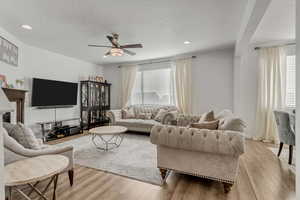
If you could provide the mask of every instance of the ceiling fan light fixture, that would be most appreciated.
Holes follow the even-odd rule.
[[[113,56],[123,56],[124,52],[122,49],[118,48],[113,48],[110,50],[110,54]]]

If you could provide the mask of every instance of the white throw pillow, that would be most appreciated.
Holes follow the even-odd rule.
[[[239,118],[224,118],[226,119],[222,119],[222,121],[220,121],[218,129],[221,130],[227,130],[238,131],[243,132],[245,127],[246,127],[246,125],[244,121]]]

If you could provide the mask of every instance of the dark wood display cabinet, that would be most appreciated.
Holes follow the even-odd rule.
[[[106,111],[110,110],[110,90],[111,84],[109,83],[105,83],[93,81],[81,81],[80,84],[80,94],[81,116],[81,128],[85,130],[95,127],[104,125],[109,122],[108,118],[106,116]]]

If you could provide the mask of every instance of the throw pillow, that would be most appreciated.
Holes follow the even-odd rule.
[[[135,118],[135,114],[133,109],[131,108],[127,109],[122,109],[122,119],[130,119]]]
[[[216,121],[207,121],[199,123],[192,123],[190,126],[190,128],[204,129],[215,130],[218,128],[219,120],[214,120]]]
[[[211,121],[215,120],[214,115],[214,111],[210,111],[206,113],[205,113],[202,115],[201,116],[199,122],[200,123],[206,121]]]
[[[146,115],[145,113],[139,113],[136,118],[139,119],[144,119],[145,121]]]
[[[25,126],[23,125],[25,124],[19,123],[17,124],[21,127],[26,140],[27,140],[27,143],[30,149],[38,150],[42,148],[41,147],[31,128],[29,128]]]
[[[168,112],[168,111],[164,109],[160,109],[156,115],[154,119],[156,121],[161,122],[163,118]]]
[[[23,124],[19,123],[15,125],[13,124],[7,123],[3,123],[3,126],[6,130],[9,136],[10,136],[13,138],[20,144],[25,148],[32,149],[40,149],[39,146],[38,142],[35,137],[32,131],[30,132],[27,128],[25,132],[25,128]]]
[[[244,121],[239,118],[226,118],[220,121],[218,129],[221,130],[227,130],[238,131],[243,132],[245,127],[246,127],[246,125]]]
[[[140,119],[148,120],[152,118],[152,114],[150,113],[144,113],[142,112],[138,114],[137,118]]]
[[[151,113],[145,113],[145,119],[148,120],[152,119],[153,118],[153,114]]]

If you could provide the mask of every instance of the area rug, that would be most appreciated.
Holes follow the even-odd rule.
[[[296,154],[296,149],[294,149],[293,159],[292,160],[292,164],[290,165],[288,164],[289,156],[289,149],[287,148],[283,148],[282,150],[279,158],[281,163],[288,166],[291,171],[295,173],[296,171],[296,164],[295,166],[296,160],[295,161]],[[269,150],[273,152],[276,156],[277,157],[278,152],[279,148],[269,147],[268,148]]]
[[[121,147],[105,152],[96,148],[92,142],[90,135],[85,136],[62,143],[55,145],[60,146],[73,145],[75,150],[74,158],[75,160],[75,164],[101,170],[107,172],[127,177],[141,181],[157,185],[161,185],[162,181],[159,170],[157,168],[157,160],[156,146],[150,143],[150,137],[145,135],[131,134],[125,134],[124,140],[120,146]]]

